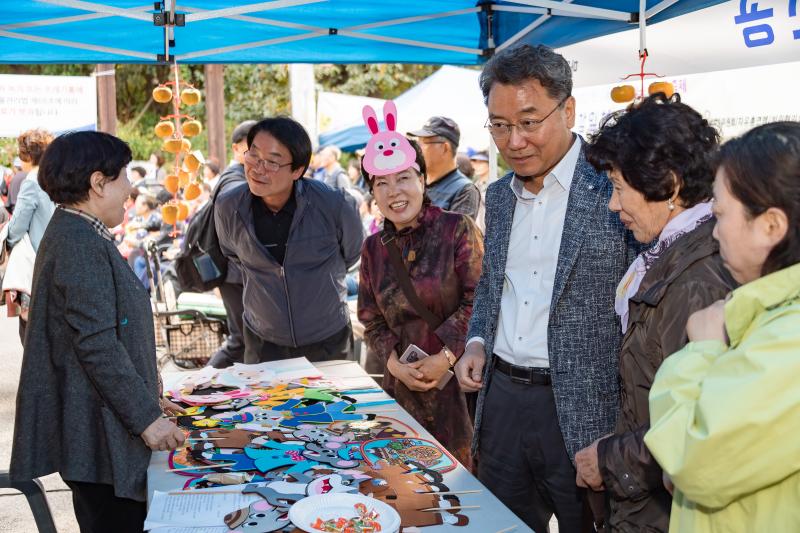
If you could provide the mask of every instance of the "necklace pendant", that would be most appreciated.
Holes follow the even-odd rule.
[[[410,250],[408,254],[407,259],[410,263],[411,262],[415,261],[416,255],[415,251],[414,250]]]

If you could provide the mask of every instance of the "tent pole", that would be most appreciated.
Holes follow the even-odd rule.
[[[640,41],[639,54],[641,58],[647,52],[646,39],[646,0],[640,0],[639,4],[639,25]]]
[[[213,10],[206,10],[186,15],[186,23],[210,19],[224,18],[254,12],[259,12],[289,7],[293,7],[323,2],[327,0],[273,0],[271,1],[242,5],[236,7]]]
[[[498,52],[510,46],[518,41],[552,17],[552,15],[547,14],[543,14],[530,24],[518,32],[513,36],[496,48]],[[494,6],[493,9],[503,11],[510,11],[515,8],[512,6]],[[563,0],[564,5],[570,3],[574,0]]]
[[[467,14],[478,13],[482,10],[478,7],[424,15],[422,16],[408,17],[349,27],[345,29],[352,31],[358,31],[402,24],[408,24],[417,22],[428,21],[441,18],[447,18]]]
[[[109,54],[114,54],[148,60],[152,60],[152,54],[103,46],[99,46],[59,39],[56,39],[0,30],[0,37],[4,37],[18,40],[48,44],[85,50],[101,52]]]
[[[152,23],[152,15],[144,11],[148,8],[123,8],[115,7],[104,4],[90,2],[79,0],[39,0],[40,3],[72,8],[96,13],[140,20]]]
[[[645,18],[649,19],[675,4],[679,0],[663,0],[663,1],[654,6],[645,12]]]

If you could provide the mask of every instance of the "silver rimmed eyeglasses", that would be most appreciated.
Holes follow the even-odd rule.
[[[250,166],[272,173],[278,172],[283,167],[291,165],[292,162],[281,164],[268,160],[259,158],[249,150],[244,153],[245,162],[249,164]]]
[[[569,94],[561,100],[546,116],[541,119],[523,119],[516,123],[511,123],[500,121],[493,121],[488,118],[484,126],[486,127],[494,139],[503,139],[509,136],[513,127],[517,127],[519,132],[523,135],[532,134],[569,98]]]

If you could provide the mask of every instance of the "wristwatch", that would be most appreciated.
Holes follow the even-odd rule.
[[[450,349],[445,346],[444,346],[442,350],[446,357],[448,361],[450,368],[453,368],[457,361],[457,359],[455,355]]]

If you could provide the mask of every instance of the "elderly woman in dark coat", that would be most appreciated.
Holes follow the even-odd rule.
[[[671,497],[662,482],[662,471],[643,442],[649,423],[648,394],[657,370],[666,357],[682,348],[687,343],[686,326],[690,314],[723,298],[736,284],[722,264],[718,243],[711,237],[715,221],[710,210],[714,175],[711,160],[718,145],[718,133],[696,111],[681,102],[677,95],[670,100],[658,93],[609,118],[587,148],[587,158],[597,169],[607,170],[614,187],[609,206],[640,243],[654,243],[638,256],[618,286],[615,304],[624,335],[619,362],[621,390],[621,409],[614,433],[576,453],[577,484],[597,490],[604,488],[611,512],[607,520],[613,532],[668,531]]]
[[[465,336],[472,309],[474,291],[480,276],[483,248],[482,238],[477,227],[468,216],[442,210],[432,205],[425,194],[425,163],[418,145],[412,141],[416,166],[385,175],[364,175],[385,218],[383,231],[371,236],[365,241],[362,253],[358,303],[358,318],[364,324],[366,342],[386,363],[383,385],[409,413],[468,468],[472,468],[470,446],[473,428],[465,397],[456,379],[452,379],[440,390],[435,387],[464,351]],[[432,314],[437,326],[424,319],[404,294],[389,256],[390,245],[396,247],[420,301]],[[432,356],[403,365],[399,359],[410,344],[416,345]]]
[[[18,395],[10,475],[13,480],[24,480],[58,472],[72,490],[75,512],[82,532],[109,531],[142,531],[146,508],[146,473],[151,451],[175,448],[185,440],[182,431],[162,416],[151,310],[148,295],[117,250],[108,228],[121,223],[130,187],[125,168],[132,155],[125,142],[101,132],[68,133],[54,140],[44,155],[38,174],[42,188],[58,206],[42,238],[35,265],[31,307]]]

